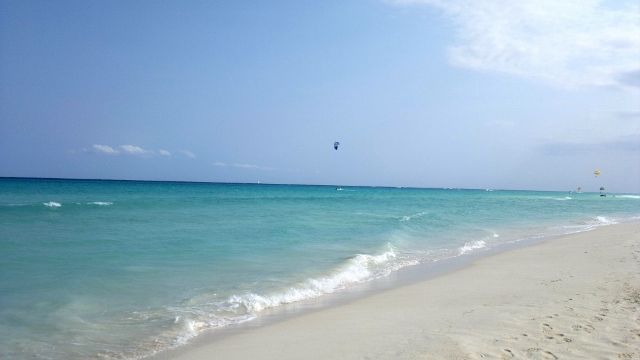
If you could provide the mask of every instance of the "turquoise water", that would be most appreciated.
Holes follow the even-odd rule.
[[[640,195],[626,194],[602,198],[595,193],[349,187],[110,181],[0,179],[0,358],[82,359],[87,358],[138,358],[184,343],[205,329],[221,327],[258,318],[262,310],[341,291],[349,286],[385,276],[403,267],[480,252],[505,243],[535,237],[590,230],[598,226],[637,218],[640,214]]]

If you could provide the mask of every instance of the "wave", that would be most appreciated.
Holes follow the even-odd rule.
[[[212,299],[208,296],[216,297],[215,294],[201,296],[189,300],[181,306],[167,308],[173,315],[178,332],[173,338],[173,346],[181,345],[197,335],[203,330],[238,324],[255,319],[260,312],[284,305],[312,299],[346,289],[350,286],[380,278],[388,275],[392,272],[405,267],[419,264],[419,260],[405,259],[398,255],[395,249],[391,244],[387,244],[387,249],[381,253],[373,255],[365,254],[357,254],[325,276],[310,278],[298,284],[282,290],[268,294],[260,294],[251,292],[244,294],[234,294],[222,301]]]
[[[94,202],[89,202],[86,204],[90,205],[107,206],[114,204],[112,202],[108,202],[96,201]]]
[[[572,197],[568,196],[564,196],[566,197],[556,198],[552,198],[555,200],[561,201],[572,200]]]
[[[45,206],[52,208],[58,208],[62,206],[60,203],[51,201],[50,202],[44,203],[42,204]]]
[[[220,306],[227,310],[234,310],[241,309],[250,313],[260,312],[265,309],[313,298],[347,288],[350,285],[382,277],[403,267],[417,264],[418,260],[410,261],[395,261],[398,257],[393,247],[389,243],[388,250],[378,255],[358,254],[351,258],[343,265],[328,276],[308,279],[303,283],[288,289],[282,292],[264,296],[252,293],[244,295],[233,295]]]
[[[604,216],[596,216],[595,219],[596,225],[603,226],[603,225],[607,225],[618,224],[618,221],[609,218]]]
[[[462,255],[477,249],[485,248],[487,243],[483,240],[476,240],[478,241],[469,242],[465,243],[465,245],[459,248],[458,251],[459,255]],[[494,238],[496,234],[494,234]]]
[[[640,195],[615,195],[616,198],[625,198],[636,199],[640,199]]]
[[[611,225],[620,223],[619,221],[605,216],[596,216],[581,222],[576,225],[565,225],[560,227],[565,230],[560,234],[569,234],[576,233],[593,230],[599,227],[604,226]]]
[[[420,212],[418,213],[406,216],[402,216],[399,220],[399,221],[404,222],[412,220],[412,219],[421,217],[428,214],[426,213],[428,212]]]

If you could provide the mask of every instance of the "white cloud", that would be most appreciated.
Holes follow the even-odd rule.
[[[110,146],[106,145],[97,144],[93,144],[92,147],[92,148],[94,151],[106,154],[114,155],[119,153],[118,151]]]
[[[250,164],[239,163],[235,163],[231,165],[234,167],[249,169],[259,169],[260,167],[261,166]]]
[[[122,145],[114,147],[108,145],[100,144],[93,144],[91,149],[82,149],[82,151],[91,151],[104,154],[113,155],[129,155],[150,157],[154,156],[158,156],[168,157],[173,155],[170,151],[163,149],[158,149],[157,151],[146,149],[142,147],[135,145],[130,144]],[[184,155],[191,157],[194,157],[193,153],[187,152],[189,153]]]
[[[180,150],[179,153],[180,153],[187,157],[191,158],[195,158],[197,156],[194,153],[188,150]]]
[[[396,4],[426,4],[440,9],[455,24],[457,32],[457,43],[449,48],[450,61],[455,65],[476,70],[500,72],[542,81],[565,87],[594,86],[614,86],[627,89],[640,88],[640,9],[640,3],[630,1],[615,6],[602,0],[449,0],[390,0]]]
[[[153,153],[151,152],[153,151],[146,150],[138,146],[134,145],[121,145],[120,148],[124,153],[135,155],[145,155]]]

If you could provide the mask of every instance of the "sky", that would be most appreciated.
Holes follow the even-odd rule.
[[[237,1],[58,1],[0,0],[0,176],[283,183],[355,185],[560,190],[596,190],[602,185],[612,192],[640,192],[640,5],[634,1],[467,0]],[[596,168],[603,173],[598,179],[592,174]],[[332,148],[335,140],[342,144],[337,151]]]

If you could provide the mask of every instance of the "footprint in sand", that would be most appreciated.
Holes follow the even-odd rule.
[[[503,349],[504,353],[505,352],[504,356],[511,357],[515,357],[514,353],[509,349]]]
[[[559,359],[556,355],[549,351],[538,348],[529,348],[528,350],[527,348],[527,353],[528,357],[537,357],[542,356],[543,359]]]
[[[542,332],[547,335],[551,333],[553,331],[553,327],[546,323],[544,323],[540,326],[542,327]]]
[[[578,324],[572,326],[572,329],[576,331],[580,331],[580,330],[590,333],[596,329],[591,325],[589,324],[583,326]]]
[[[574,341],[570,338],[565,336],[565,334],[561,333],[557,333],[559,334],[555,334],[559,337],[562,338],[563,341],[566,342],[570,342]]]

